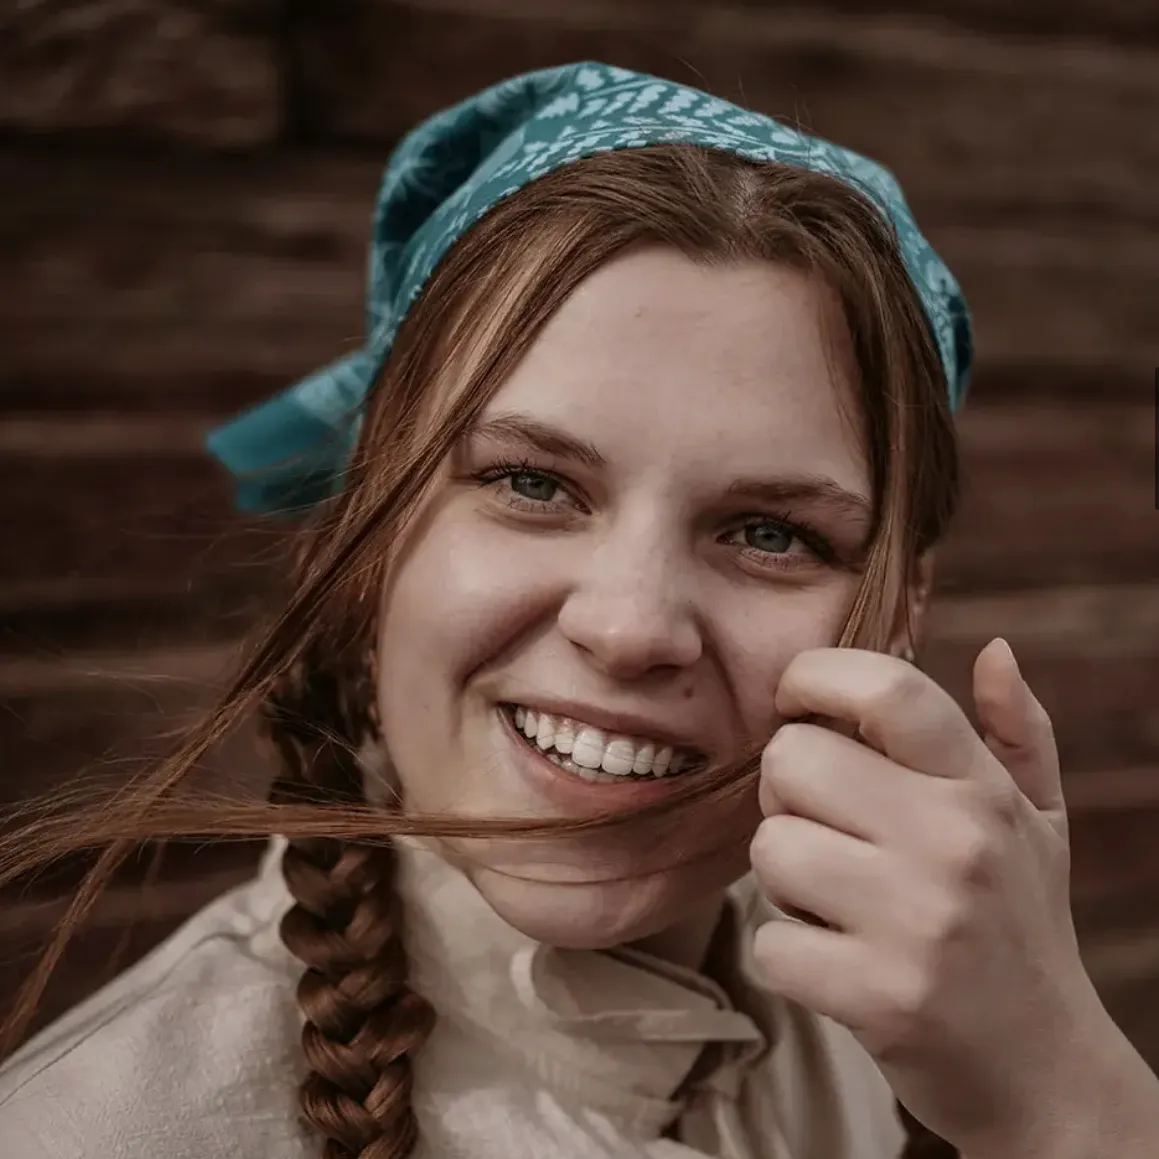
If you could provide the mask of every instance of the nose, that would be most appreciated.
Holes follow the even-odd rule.
[[[685,669],[695,663],[703,653],[703,637],[695,612],[695,602],[687,592],[687,569],[673,558],[674,552],[657,543],[657,535],[628,534],[607,537],[597,548],[560,609],[558,620],[561,631],[603,674],[620,679],[635,679],[661,671]]]

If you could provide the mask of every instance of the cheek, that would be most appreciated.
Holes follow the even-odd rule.
[[[420,686],[437,701],[449,699],[466,682],[506,653],[522,634],[551,611],[559,586],[545,566],[542,552],[533,562],[517,537],[498,535],[497,529],[477,519],[456,518],[451,510],[426,527],[421,540],[408,551],[387,584],[380,614],[379,653],[380,684],[392,678],[383,691],[394,711],[430,710],[435,704],[407,704]]]
[[[786,667],[797,654],[810,649],[833,646],[839,639],[860,583],[856,576],[834,576],[818,587],[780,593],[759,593],[751,606],[740,609],[726,631],[733,648],[727,664],[740,716],[749,736],[768,737],[779,723],[772,705],[777,686]]]

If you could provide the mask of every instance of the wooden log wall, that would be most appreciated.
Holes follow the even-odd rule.
[[[1159,267],[1159,10],[1147,0],[1060,0],[1050,5],[1011,5],[1002,0],[828,0],[794,8],[767,0],[329,0],[223,0],[77,1],[68,5],[7,6],[0,18],[0,509],[5,546],[0,567],[1,800],[11,805],[93,766],[122,777],[158,750],[157,737],[206,703],[236,641],[278,586],[285,533],[232,513],[229,486],[200,451],[206,428],[351,346],[359,334],[366,223],[380,169],[392,143],[419,118],[487,83],[529,68],[593,57],[690,81],[803,124],[879,158],[899,173],[923,226],[963,281],[976,315],[980,357],[972,401],[960,422],[967,470],[966,508],[943,553],[941,589],[927,648],[929,669],[964,699],[971,658],[993,634],[1006,635],[1056,722],[1073,816],[1075,902],[1088,962],[1113,1011],[1153,1064],[1159,1066],[1159,528],[1154,486],[1154,369],[1159,363],[1154,291]],[[107,976],[114,948],[129,960],[253,864],[248,846],[172,854],[157,886],[147,889],[135,864],[107,898],[52,995],[51,1015]],[[26,965],[29,947],[56,923],[76,867],[5,898],[0,911],[5,992]],[[245,735],[215,757],[221,776],[262,777]]]

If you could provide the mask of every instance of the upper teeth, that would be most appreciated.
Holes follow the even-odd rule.
[[[608,733],[596,727],[570,718],[548,714],[517,706],[514,711],[515,724],[529,740],[545,751],[554,750],[582,768],[600,770],[620,777],[629,774],[662,776],[679,772],[698,761],[699,757],[691,752],[679,751],[651,740]]]

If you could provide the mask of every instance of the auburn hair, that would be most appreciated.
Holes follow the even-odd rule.
[[[414,815],[402,803],[368,799],[359,752],[377,733],[372,651],[375,620],[392,551],[437,483],[438,469],[556,310],[583,279],[607,261],[636,247],[665,246],[708,265],[760,260],[781,263],[822,280],[838,299],[859,373],[849,409],[863,439],[873,488],[875,524],[861,584],[838,644],[883,650],[904,615],[917,562],[944,534],[958,500],[958,459],[945,379],[931,331],[888,220],[867,196],[831,176],[685,144],[600,153],[553,171],[503,199],[454,244],[405,318],[379,379],[362,409],[356,448],[341,487],[301,528],[293,585],[282,604],[244,651],[222,699],[157,768],[114,793],[78,790],[28,809],[0,843],[0,887],[81,850],[97,855],[65,918],[18,994],[0,1040],[0,1056],[14,1049],[34,1017],[49,976],[112,875],[142,843],[153,840],[233,840],[279,834],[288,839],[281,868],[293,902],[280,927],[285,944],[304,966],[297,997],[305,1019],[301,1046],[310,1071],[300,1090],[301,1113],[318,1133],[324,1159],[406,1159],[418,1138],[411,1102],[411,1061],[431,1031],[436,1013],[409,985],[392,839],[401,835],[468,837],[574,834],[747,793],[757,774],[757,753],[689,780],[669,800],[633,811],[571,821],[494,820]],[[266,801],[210,795],[196,788],[201,760],[222,738],[255,713],[277,764],[276,780]],[[955,1155],[903,1110],[907,1159]]]

